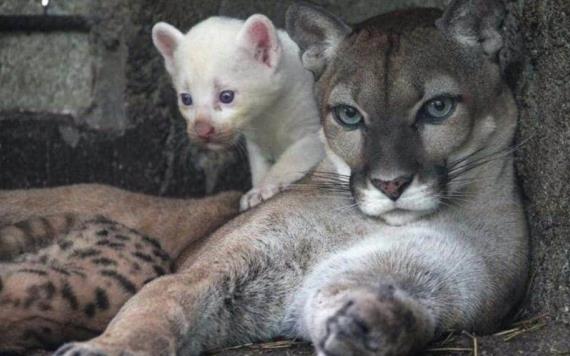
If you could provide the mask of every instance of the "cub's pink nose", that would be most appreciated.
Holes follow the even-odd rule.
[[[215,133],[215,129],[212,125],[205,121],[197,121],[194,125],[194,130],[198,136],[199,137],[203,139],[208,139],[212,137]]]

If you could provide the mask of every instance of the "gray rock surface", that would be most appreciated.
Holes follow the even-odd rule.
[[[0,15],[41,15],[46,12],[51,15],[79,15],[88,16],[92,14],[92,6],[93,1],[89,0],[43,0],[48,2],[46,7],[42,6],[42,0],[5,0],[0,3]]]
[[[0,5],[0,15],[39,15],[43,14],[44,10],[39,0],[17,0],[15,1],[3,1]]]
[[[93,96],[91,84],[93,80],[93,62],[90,50],[88,34],[82,33],[68,33],[60,32],[47,34],[38,32],[32,34],[16,32],[16,33],[0,33],[0,48],[6,49],[0,51],[0,97],[5,99],[0,102],[0,110],[13,110],[22,109],[38,112],[58,112],[76,115],[86,110],[91,104]]]
[[[570,80],[570,1],[551,1],[547,2],[525,1],[521,18],[521,26],[528,57],[518,87],[518,100],[521,108],[520,131],[519,141],[524,143],[518,154],[519,175],[526,195],[526,205],[531,228],[532,244],[532,282],[526,308],[527,314],[546,313],[563,323],[570,324],[570,184]]]

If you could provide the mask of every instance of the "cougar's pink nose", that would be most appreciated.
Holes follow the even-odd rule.
[[[413,176],[403,176],[390,181],[385,181],[378,179],[371,179],[372,184],[378,189],[384,193],[387,197],[394,201],[398,200],[398,199],[403,193],[413,180]]]
[[[205,121],[196,121],[194,125],[194,130],[198,136],[199,137],[203,139],[208,139],[215,134],[215,129],[212,125]]]

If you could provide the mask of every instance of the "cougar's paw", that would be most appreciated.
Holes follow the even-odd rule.
[[[268,184],[259,187],[251,189],[249,192],[242,196],[240,203],[240,211],[244,211],[254,207],[265,201],[269,199],[286,188],[286,185],[276,184]]]
[[[408,353],[406,344],[402,349],[402,335],[408,334],[410,325],[415,323],[413,313],[395,299],[393,286],[386,286],[379,292],[357,291],[352,294],[347,302],[332,316],[327,319],[325,336],[317,343],[318,354],[323,356],[358,355],[404,355]]]
[[[88,343],[68,343],[59,348],[52,356],[129,356],[134,355],[127,351],[120,351],[104,350]]]

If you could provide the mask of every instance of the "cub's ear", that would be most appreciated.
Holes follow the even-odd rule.
[[[435,24],[444,33],[453,38],[458,42],[465,46],[472,47],[480,46],[487,55],[494,59],[503,46],[503,39],[500,32],[500,27],[505,15],[505,10],[501,0],[453,0],[448,6],[443,15]]]
[[[286,25],[287,31],[293,40],[298,44],[301,49],[302,55],[302,61],[305,68],[313,72],[317,77],[321,74],[327,63],[331,59],[338,44],[352,31],[350,27],[337,17],[318,7],[307,3],[297,3],[290,6],[286,14]]]
[[[173,55],[180,42],[184,36],[180,31],[170,24],[164,22],[160,22],[155,24],[152,30],[152,38],[155,46],[164,58],[167,71],[171,74],[173,74],[174,68],[174,60]]]
[[[277,35],[277,32],[272,22],[264,15],[256,14],[251,16],[247,19],[238,35],[238,43],[249,52],[254,59],[260,63],[272,69],[276,68],[280,60],[282,51],[280,42]]]

